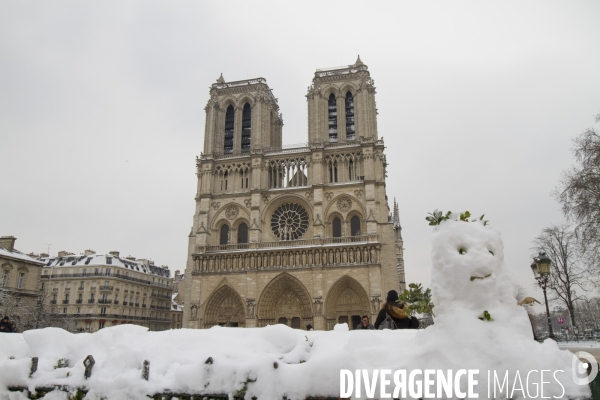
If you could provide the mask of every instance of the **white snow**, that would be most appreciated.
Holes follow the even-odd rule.
[[[0,256],[11,258],[23,261],[34,264],[42,264],[42,262],[23,253],[15,249],[12,250],[14,251],[10,251],[6,249],[2,246],[0,246]]]
[[[539,374],[527,382],[526,377],[531,370],[565,371],[556,375],[560,385],[549,375],[545,376],[544,396],[561,396],[564,388],[566,398],[589,396],[588,386],[576,386],[571,377],[573,355],[567,350],[560,350],[555,341],[547,340],[541,344],[534,341],[525,310],[517,305],[513,295],[515,287],[503,260],[503,245],[499,233],[479,223],[447,221],[434,229],[432,286],[436,315],[435,324],[425,330],[370,331],[364,330],[349,331],[346,324],[337,325],[332,331],[300,331],[281,325],[247,329],[214,327],[206,330],[184,329],[150,333],[143,327],[127,325],[106,328],[92,334],[73,334],[54,328],[28,331],[22,334],[4,334],[0,338],[0,398],[8,398],[7,386],[39,387],[58,384],[89,389],[87,399],[147,399],[146,395],[164,392],[199,394],[235,394],[247,385],[246,398],[271,399],[303,399],[309,396],[339,396],[340,370],[375,369],[405,370],[422,369],[439,369],[444,370],[479,369],[477,390],[480,398],[488,398],[488,370],[502,377],[508,370],[511,388],[518,373],[523,385],[533,391],[540,381]],[[90,379],[85,380],[83,361],[91,353],[96,362]],[[38,371],[29,379],[30,359],[33,355],[39,357]],[[142,380],[142,362],[150,360],[150,380]],[[60,357],[69,359],[68,367],[54,369]],[[486,309],[494,321],[483,321],[478,318]],[[516,391],[513,398],[523,398],[522,391]],[[20,398],[18,394],[10,392],[10,398]],[[471,276],[489,277],[471,280]]]
[[[581,340],[578,342],[577,340],[573,339],[574,340],[570,340],[567,342],[561,342],[557,345],[561,348],[581,348],[600,349],[600,343],[596,341],[585,341]]]

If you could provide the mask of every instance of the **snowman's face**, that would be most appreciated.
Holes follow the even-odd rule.
[[[499,234],[477,222],[447,221],[440,225],[434,234],[433,241],[433,264],[432,285],[435,297],[441,302],[459,302],[465,304],[470,308],[482,310],[491,305],[494,300],[499,300],[501,296],[498,292],[499,282],[503,280],[504,276],[503,244]]]

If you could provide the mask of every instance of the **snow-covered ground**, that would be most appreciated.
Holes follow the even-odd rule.
[[[600,343],[596,341],[581,341],[581,339],[578,343],[576,340],[574,340],[567,342],[559,342],[558,345],[561,348],[589,348],[600,349]]]

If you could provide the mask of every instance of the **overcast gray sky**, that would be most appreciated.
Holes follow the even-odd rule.
[[[119,250],[122,254],[151,259],[174,270],[184,270],[196,188],[195,157],[201,150],[208,88],[222,72],[227,81],[264,76],[279,101],[284,120],[284,145],[307,141],[307,111],[305,95],[315,69],[353,64],[358,53],[369,69],[377,87],[378,129],[387,146],[389,173],[387,191],[390,202],[397,197],[403,228],[407,281],[430,283],[431,228],[424,219],[431,210],[468,210],[477,215],[483,214],[503,233],[506,264],[529,291],[540,299],[541,293],[532,289],[531,242],[544,226],[564,220],[557,203],[549,196],[564,169],[572,163],[571,139],[593,124],[593,116],[600,111],[600,1],[544,1],[376,2],[234,2],[138,1],[58,2],[0,1],[0,235],[16,235],[18,250],[32,252],[67,250],[78,254],[88,248],[101,252]]]

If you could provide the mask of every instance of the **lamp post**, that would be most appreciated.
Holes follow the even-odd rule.
[[[531,264],[531,268],[534,274],[535,279],[537,280],[538,284],[543,290],[548,324],[548,328],[549,338],[554,339],[554,335],[550,315],[547,298],[546,291],[547,284],[550,273],[551,264],[551,260],[546,256],[545,252],[540,252],[538,256],[533,258],[534,262]]]

